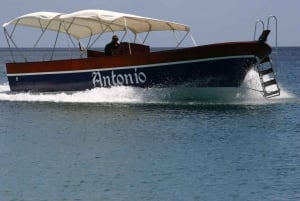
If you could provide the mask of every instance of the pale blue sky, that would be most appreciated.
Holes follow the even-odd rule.
[[[149,1],[137,0],[47,0],[1,0],[0,15],[0,23],[2,24],[18,16],[32,12],[42,11],[65,12],[72,12],[85,9],[103,9],[139,15],[147,17],[157,18],[186,24],[191,26],[192,34],[198,44],[243,40],[253,40],[254,26],[257,19],[261,19],[266,20],[269,15],[276,15],[278,19],[278,42],[279,46],[300,46],[300,0],[204,0],[153,0]],[[0,36],[0,47],[7,47],[6,42],[2,30]]]

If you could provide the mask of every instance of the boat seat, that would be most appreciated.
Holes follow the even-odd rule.
[[[106,56],[104,52],[97,51],[93,50],[87,50],[87,55],[89,58],[92,57],[101,57]]]
[[[148,53],[150,53],[150,47],[146,45],[140,44],[135,43],[121,42],[118,48],[114,51],[113,55],[129,55],[131,49],[131,54]]]

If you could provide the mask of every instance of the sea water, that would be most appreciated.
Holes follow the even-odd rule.
[[[9,52],[5,49],[0,50],[0,113],[0,200],[11,201],[96,200],[172,200],[176,201],[197,200],[201,201],[264,200],[300,200],[300,86],[300,48],[286,48],[279,48],[276,61],[277,77],[282,90],[280,96],[270,99],[263,98],[259,92],[252,90],[260,87],[256,71],[249,72],[242,88],[236,92],[235,96],[226,97],[226,90],[221,98],[215,99],[206,91],[207,96],[203,96],[203,91],[192,90],[187,92],[181,89],[164,90],[160,89],[139,89],[127,87],[119,87],[108,89],[96,89],[73,93],[10,93],[5,73],[5,64],[9,59]]]

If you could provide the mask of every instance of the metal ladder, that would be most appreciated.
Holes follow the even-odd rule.
[[[264,97],[269,98],[277,96],[281,95],[280,94],[280,88],[276,78],[276,72],[275,72],[271,56],[268,57],[263,60],[256,66],[257,70],[260,80],[262,88],[262,93]],[[267,31],[268,29],[269,31],[270,21],[273,19],[275,23],[275,53],[272,54],[278,55],[277,54],[277,18],[272,15],[268,17]],[[261,20],[257,20],[256,24],[255,25],[254,40],[256,39],[256,35],[257,25],[260,23],[262,25],[263,31],[265,31],[264,24],[265,23]]]

